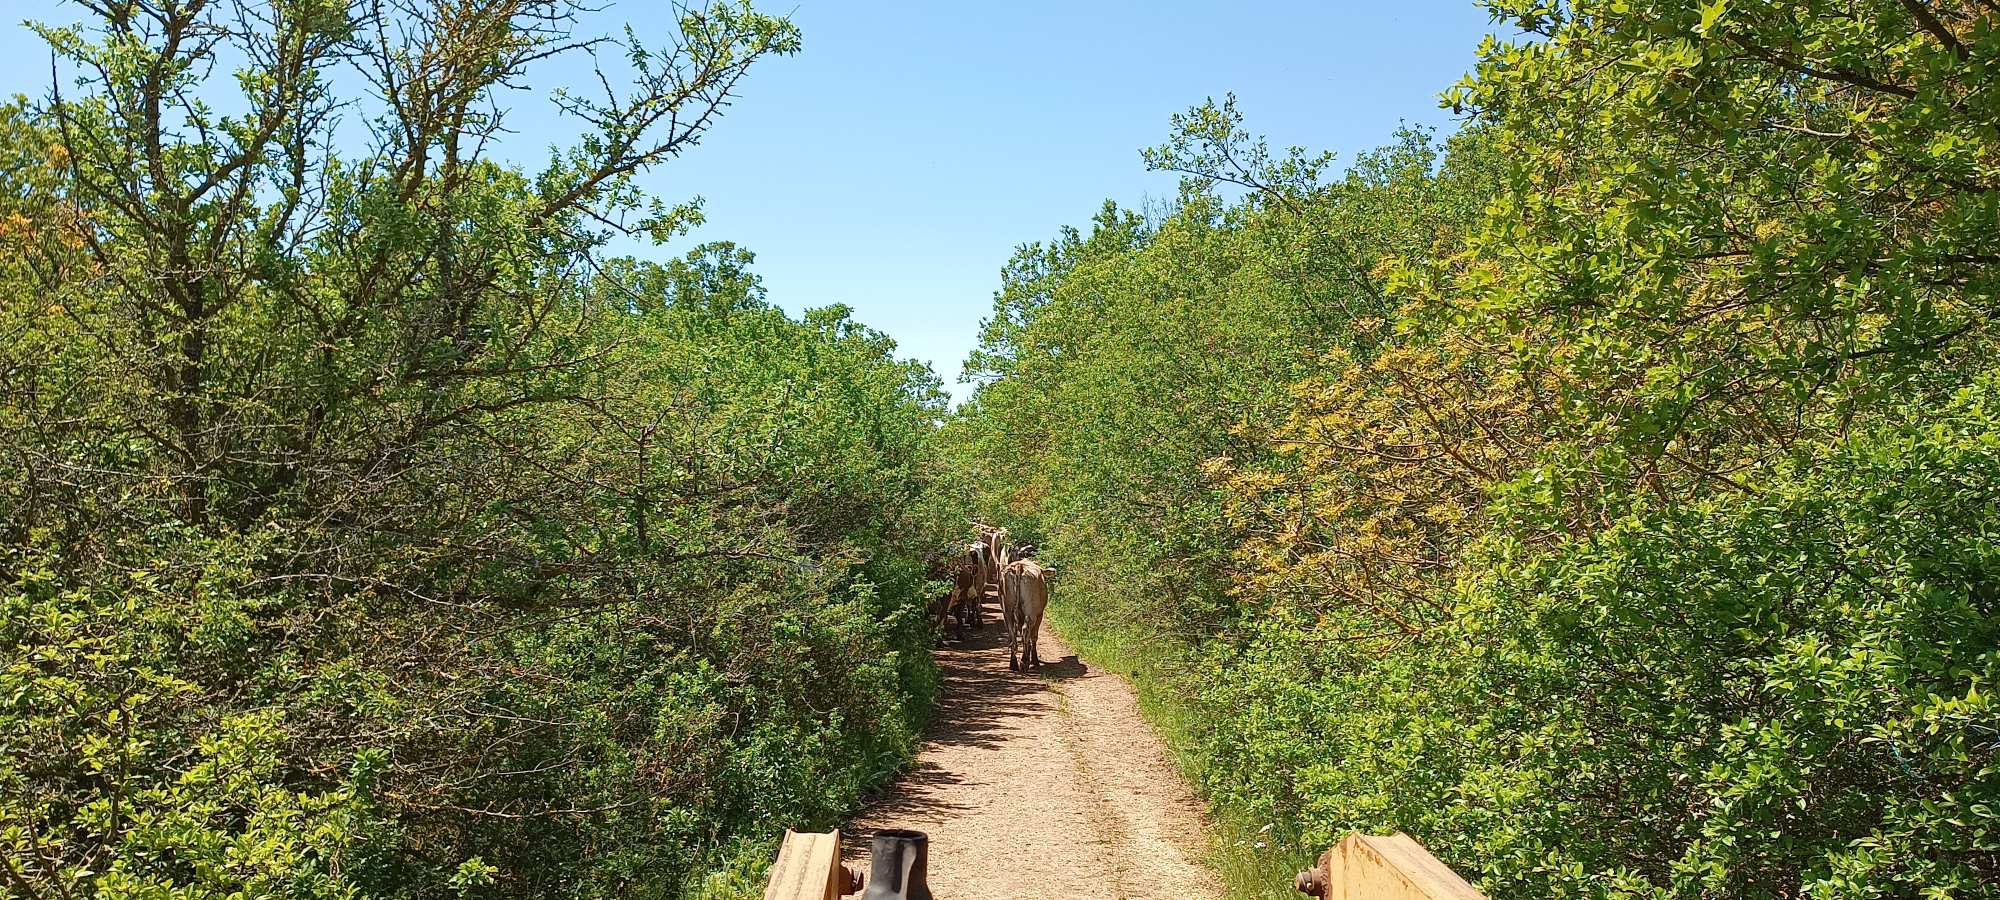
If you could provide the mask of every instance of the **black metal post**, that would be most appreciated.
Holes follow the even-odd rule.
[[[927,882],[928,835],[920,830],[886,829],[876,832],[871,845],[871,871],[863,898],[867,900],[933,900]]]

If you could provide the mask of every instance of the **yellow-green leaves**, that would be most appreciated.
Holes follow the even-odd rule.
[[[1714,0],[1701,6],[1700,11],[1700,19],[1695,29],[1697,33],[1707,36],[1727,11],[1728,0]]]

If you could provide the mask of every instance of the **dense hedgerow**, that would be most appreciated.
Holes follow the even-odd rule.
[[[1000,477],[982,492],[983,514],[1039,538],[1065,580],[1055,617],[1135,672],[1233,829],[1228,840],[1263,859],[1239,889],[1286,897],[1282,873],[1351,828],[1406,830],[1500,897],[1995,897],[1994,527],[1993,318],[2000,268],[1996,107],[2000,28],[1984,3],[1491,2],[1494,20],[1531,38],[1489,41],[1446,103],[1471,117],[1443,146],[1408,138],[1335,176],[1326,157],[1275,153],[1243,132],[1233,99],[1192,109],[1148,164],[1188,175],[1179,206],[1149,220],[1107,209],[1092,229],[1024,250],[1009,268],[972,371],[984,381],[945,437]]]
[[[1630,513],[1600,532],[1539,551],[1500,541],[1476,552],[1456,597],[1456,619],[1417,647],[1370,666],[1285,628],[1258,627],[1196,702],[1232,714],[1210,737],[1207,784],[1217,795],[1266,817],[1305,823],[1307,843],[1330,843],[1344,827],[1410,829],[1499,894],[1527,896],[1714,896],[1979,894],[2000,877],[2000,734],[1993,699],[2000,654],[2000,405],[1990,379],[1942,414],[1862,434],[1783,466],[1755,496],[1730,495]]]
[[[924,498],[938,466],[928,444],[944,404],[935,376],[837,306],[790,317],[767,302],[747,251],[712,243],[660,264],[605,256],[617,231],[678,235],[697,210],[648,202],[630,179],[698,141],[751,63],[798,48],[793,26],[734,3],[684,9],[667,48],[628,47],[630,92],[598,103],[558,93],[579,140],[533,173],[485,155],[505,115],[496,95],[570,41],[568,4],[526,0],[491,4],[145,3],[86,9],[80,26],[42,29],[68,78],[61,94],[0,112],[0,639],[0,895],[12,897],[655,897],[740,895],[784,827],[827,827],[908,757],[933,692],[925,555],[944,539]],[[361,122],[367,140],[337,139],[338,111]]]
[[[494,896],[673,896],[740,838],[762,844],[786,826],[829,825],[909,755],[932,692],[920,561],[895,557],[897,538],[868,530],[895,517],[884,505],[912,495],[915,483],[873,482],[869,497],[819,480],[814,466],[890,465],[915,478],[914,443],[897,450],[861,442],[840,453],[823,446],[792,462],[810,482],[794,495],[781,482],[737,490],[752,533],[713,507],[688,506],[654,524],[684,558],[717,550],[718,564],[651,565],[615,519],[599,539],[629,559],[577,577],[557,606],[520,592],[535,558],[437,584],[407,579],[394,590],[343,590],[339,578],[290,570],[283,528],[214,536],[174,524],[98,540],[87,559],[34,533],[10,551],[4,601],[0,791],[8,799],[0,823],[20,880],[103,896],[203,895],[221,889],[303,896],[432,896],[472,887]],[[850,422],[919,430],[929,413],[893,389],[902,382],[878,343],[835,317],[815,327],[754,305],[723,315],[674,309],[644,315],[655,323],[689,325],[689,337],[651,342],[648,358],[712,398],[696,425],[754,411],[761,430],[733,431],[711,447],[770,445],[831,405]],[[759,381],[845,393],[865,385],[871,367],[882,378],[877,410],[817,396],[794,407]],[[689,378],[689,356],[733,361]],[[476,532],[493,540],[505,527],[494,522]]]

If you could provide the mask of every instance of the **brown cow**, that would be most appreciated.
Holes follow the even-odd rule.
[[[979,535],[978,541],[984,548],[986,567],[983,573],[983,586],[997,589],[1000,585],[1001,574],[1005,564],[1002,558],[1007,536],[1006,529],[979,524],[975,526]]]
[[[1038,654],[1038,633],[1048,600],[1047,570],[1034,560],[1024,559],[1010,563],[1003,574],[1001,596],[1003,616],[1008,632],[1010,670],[1038,669],[1042,664]],[[1017,657],[1017,642],[1021,649]]]
[[[976,569],[962,567],[954,573],[954,585],[951,595],[954,608],[960,627],[960,636],[962,640],[964,626],[969,624],[975,629],[983,627],[983,593],[980,588]]]
[[[1000,549],[997,561],[998,568],[1003,572],[1010,565],[1014,562],[1034,557],[1036,553],[1036,545],[1031,543],[1010,544],[1005,545]]]
[[[1036,544],[1025,542],[1017,544],[1010,544],[1004,549],[1002,558],[1003,566],[1019,560],[1034,558],[1037,554],[1038,548]]]
[[[953,591],[933,598],[927,605],[927,615],[934,629],[941,636],[945,633],[948,621],[952,623],[953,637],[962,642],[964,638],[964,623],[962,613],[953,618],[956,606],[957,592]]]
[[[985,543],[977,541],[967,545],[960,568],[971,573],[973,579],[970,601],[975,628],[983,627],[984,592],[989,584],[996,583],[997,566]]]

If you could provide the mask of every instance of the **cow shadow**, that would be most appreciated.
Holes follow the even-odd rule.
[[[1065,681],[1089,675],[1089,670],[1074,653],[1054,662],[1044,661],[1041,667],[1019,673],[1006,668],[1006,629],[996,602],[989,595],[984,629],[964,629],[962,638],[948,639],[940,646],[939,659],[940,672],[947,684],[955,681],[969,687],[978,696],[991,696],[995,691],[1016,693],[1035,690],[1031,684],[1026,686],[1017,683],[1019,679],[1032,679],[1036,676],[1049,681]],[[954,658],[959,654],[979,654],[981,658],[971,659]],[[983,656],[990,652],[998,667]]]
[[[1074,654],[1070,654],[1055,662],[1044,661],[1043,666],[1034,672],[1043,679],[1053,681],[1066,681],[1083,677],[1089,674],[1089,668]]]

